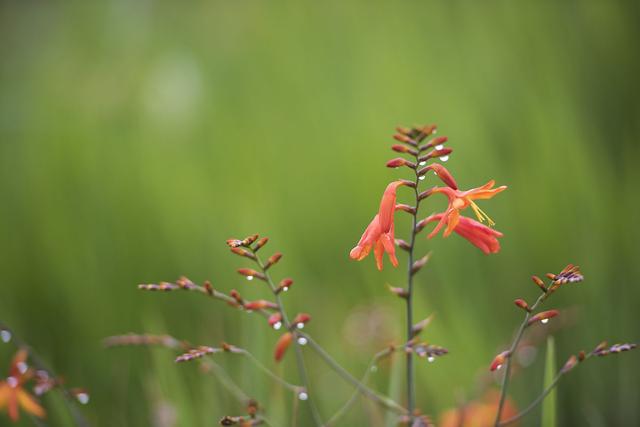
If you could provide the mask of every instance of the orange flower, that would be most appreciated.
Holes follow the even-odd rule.
[[[500,250],[500,244],[497,238],[502,237],[502,233],[484,225],[472,219],[465,217],[459,217],[457,225],[454,230],[457,234],[466,239],[485,253],[485,254],[496,253]],[[438,221],[441,223],[446,214],[442,213],[432,215],[425,219],[423,223]],[[430,233],[429,237],[433,237]]]
[[[0,410],[7,408],[8,414],[12,421],[17,422],[19,419],[19,406],[25,411],[35,416],[42,418],[45,416],[45,411],[39,404],[23,387],[24,383],[28,381],[32,375],[26,364],[27,354],[26,350],[20,350],[14,357],[10,368],[9,377],[4,381],[0,381]]]
[[[490,427],[494,425],[496,415],[499,401],[499,392],[495,390],[491,390],[486,392],[483,398],[469,403],[459,408],[447,410],[441,414],[439,426],[444,427]],[[517,414],[517,409],[510,398],[507,398],[502,413],[501,420],[505,420],[514,416]],[[519,423],[513,423],[516,427]]]
[[[460,210],[464,209],[470,206],[481,223],[486,221],[490,227],[496,224],[482,211],[473,200],[479,199],[490,199],[500,192],[505,190],[507,186],[501,186],[494,189],[495,181],[491,180],[483,186],[465,191],[461,191],[448,187],[438,187],[433,189],[431,193],[443,193],[449,198],[449,205],[440,221],[434,230],[429,234],[428,238],[435,236],[446,223],[447,227],[443,235],[445,237],[451,234],[459,223],[460,217]]]
[[[373,219],[366,229],[357,245],[351,250],[350,255],[351,258],[359,261],[365,258],[373,248],[378,270],[382,270],[383,266],[383,255],[386,251],[394,268],[399,264],[395,254],[394,223],[394,215],[396,203],[396,192],[398,187],[407,184],[402,181],[394,181],[388,185],[383,195],[378,213]]]

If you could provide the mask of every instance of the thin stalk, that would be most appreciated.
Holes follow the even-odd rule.
[[[550,385],[525,409],[516,415],[504,421],[498,423],[498,426],[505,426],[514,422],[520,419],[526,415],[542,402],[544,399],[555,387],[564,373],[560,372],[556,376]]]
[[[383,395],[368,387],[350,374],[340,365],[317,343],[308,335],[300,332],[299,335],[306,338],[311,347],[336,373],[346,381],[355,386],[358,391],[370,399],[393,411],[403,415],[408,413],[407,409],[402,406],[390,398]]]
[[[29,344],[19,338],[15,333],[2,322],[0,320],[0,329],[6,330],[10,332],[13,340],[18,347],[26,349],[28,352],[31,360],[36,368],[47,372],[51,377],[58,378],[58,376],[39,356]],[[69,390],[62,386],[58,385],[57,387],[64,398],[68,409],[76,425],[80,427],[89,427],[90,425],[78,409],[76,405],[76,400]]]
[[[414,191],[415,195],[415,209],[412,215],[412,221],[411,236],[408,253],[409,251],[407,266],[407,287],[406,306],[407,342],[413,338],[413,275],[414,252],[418,211],[419,205],[419,195],[418,188],[419,178],[416,170]],[[413,414],[415,407],[415,393],[414,368],[413,351],[406,351],[407,361],[407,387],[408,409],[411,422],[413,421]]]
[[[309,384],[308,377],[303,357],[302,351],[298,342],[298,333],[293,330],[283,305],[282,300],[276,287],[267,269],[254,249],[249,248],[255,257],[255,260],[261,271],[264,275],[269,286],[276,300],[277,309],[281,316],[283,324],[287,330],[294,332],[295,343],[294,346],[297,364],[300,380],[307,393],[307,398],[313,419],[316,426],[322,426],[323,422],[309,390]]]
[[[301,387],[290,383],[286,381],[282,378],[269,369],[258,360],[253,354],[248,351],[244,349],[240,349],[239,353],[243,355],[249,359],[255,366],[281,385],[297,394],[297,393],[301,391]]]
[[[377,363],[381,358],[391,354],[392,351],[395,351],[395,348],[389,348],[379,352],[373,356],[371,360],[367,366],[365,373],[359,382],[365,386],[367,382],[372,371],[377,364]],[[357,398],[360,394],[360,392],[357,388],[352,395],[346,403],[326,422],[325,427],[329,427],[332,425],[348,411],[355,402]]]
[[[507,354],[507,359],[505,367],[503,381],[502,381],[500,398],[494,426],[497,427],[500,425],[500,420],[506,398],[510,377],[512,357],[517,348],[525,330],[527,327],[531,314],[546,297],[548,293],[542,293],[526,314],[520,326],[509,350]]]

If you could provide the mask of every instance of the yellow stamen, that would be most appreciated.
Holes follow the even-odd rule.
[[[495,224],[495,222],[483,211],[478,207],[476,203],[470,200],[470,205],[478,219],[482,224],[486,219],[488,225],[492,228]]]

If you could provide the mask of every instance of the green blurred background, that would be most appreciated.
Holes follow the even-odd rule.
[[[532,300],[537,293],[528,276],[559,270],[569,262],[581,265],[587,281],[558,292],[547,307],[568,308],[564,321],[552,322],[560,365],[569,355],[606,339],[612,342],[638,340],[638,228],[639,136],[640,7],[633,1],[447,2],[259,2],[134,2],[120,1],[63,3],[4,1],[0,4],[0,234],[0,318],[6,321],[74,384],[89,388],[93,401],[82,409],[97,426],[214,425],[221,416],[243,410],[210,376],[200,375],[196,365],[174,365],[171,351],[135,349],[103,350],[101,338],[129,331],[167,333],[196,343],[217,345],[222,339],[245,347],[292,381],[297,381],[293,353],[277,368],[270,358],[277,335],[260,320],[194,294],[149,294],[136,290],[137,283],[173,280],[183,273],[195,281],[210,279],[221,291],[236,288],[248,296],[266,295],[260,283],[243,281],[233,270],[248,263],[230,254],[223,240],[256,232],[272,237],[266,252],[281,251],[286,255],[273,272],[277,279],[291,275],[297,284],[285,297],[290,312],[309,311],[314,317],[307,330],[358,377],[372,354],[403,334],[403,304],[385,291],[385,283],[403,285],[404,269],[376,271],[372,258],[355,264],[347,256],[376,209],[384,186],[404,172],[385,169],[394,126],[436,122],[455,150],[447,164],[463,188],[477,186],[493,178],[510,189],[482,205],[505,234],[501,253],[488,257],[460,238],[420,240],[419,253],[434,249],[432,260],[417,280],[417,317],[437,313],[424,337],[452,352],[434,363],[418,362],[418,404],[434,416],[463,399],[477,397],[478,383],[496,352],[502,350],[523,315],[511,303],[516,296]],[[639,425],[640,352],[590,361],[560,383],[558,404],[560,425]],[[242,360],[222,355],[217,359],[245,389],[265,406],[277,426],[287,419],[292,397]],[[320,411],[326,419],[352,392],[309,351],[305,351]],[[544,346],[529,368],[513,379],[513,399],[522,408],[542,389]],[[373,377],[374,386],[392,395],[402,388],[403,363],[384,364]],[[340,425],[383,425],[383,413],[362,400]],[[409,221],[400,213],[396,234],[406,235]],[[13,347],[1,345],[0,362],[8,364]],[[51,425],[66,425],[62,411],[53,411]],[[425,204],[425,214],[443,207],[443,199]],[[537,410],[523,425],[539,424]]]

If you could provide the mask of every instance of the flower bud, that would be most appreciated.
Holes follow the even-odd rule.
[[[415,274],[423,268],[429,260],[431,255],[431,251],[429,253],[418,260],[414,262],[411,271],[411,275]]]
[[[269,239],[266,237],[264,237],[257,241],[257,242],[254,248],[254,251],[257,251],[265,245],[266,245]]]
[[[496,356],[492,362],[490,366],[490,371],[494,371],[499,369],[503,366],[510,354],[509,351],[504,351]]]
[[[205,281],[203,286],[206,292],[209,296],[213,296],[214,292],[213,286],[212,286],[211,282],[207,280],[208,281]]]
[[[431,159],[438,158],[439,158],[450,155],[453,151],[453,149],[449,148],[442,148],[444,149],[437,150],[433,150],[418,159],[420,163],[421,162],[425,162]]]
[[[247,237],[242,241],[242,245],[245,246],[249,246],[258,239],[259,235],[258,234],[254,234],[252,235]]]
[[[397,204],[395,207],[395,209],[409,213],[415,216],[416,210],[414,207],[404,204]]]
[[[532,276],[531,277],[532,281],[544,292],[546,293],[547,291],[547,289],[542,279],[535,275],[534,275]]]
[[[231,252],[237,255],[255,260],[255,255],[245,249],[238,247],[231,247]]]
[[[281,361],[286,351],[291,344],[293,338],[293,334],[291,332],[287,332],[281,336],[277,342],[275,347],[274,354],[274,358],[276,362]]]
[[[581,363],[585,358],[586,356],[584,351],[580,351],[578,355],[578,358]]]
[[[422,147],[422,151],[423,151],[429,148],[444,144],[448,141],[448,137],[444,136],[439,136],[441,137],[435,137]]]
[[[415,169],[416,167],[415,163],[414,163],[402,158],[395,158],[391,160],[389,160],[386,164],[386,166],[390,168],[397,168],[402,166],[406,166]]]
[[[285,278],[280,282],[278,287],[276,291],[277,293],[284,292],[288,291],[291,286],[292,286],[294,282],[291,278]]]
[[[448,170],[443,166],[437,163],[433,163],[425,167],[418,171],[418,175],[421,176],[425,174],[429,171],[433,171],[441,180],[445,184],[451,188],[457,190],[458,188],[457,184],[455,180]]]
[[[241,296],[237,290],[233,289],[232,289],[229,294],[237,303],[241,305],[243,304],[243,300]]]
[[[405,145],[397,144],[391,145],[391,149],[396,152],[403,153],[407,153],[415,156],[417,155],[417,151]]]
[[[253,278],[257,278],[261,280],[266,280],[266,277],[261,273],[255,270],[247,268],[241,268],[237,270],[238,273],[244,276],[249,280],[253,280]]]
[[[399,297],[407,299],[408,295],[408,291],[406,289],[399,287],[392,287],[391,285],[387,284],[387,286],[390,292],[395,295]]]
[[[519,307],[528,312],[530,312],[531,311],[526,301],[522,299],[516,299],[514,302],[515,305]]]
[[[397,141],[405,143],[415,147],[417,147],[417,142],[411,139],[408,135],[402,134],[396,134],[392,136]]]
[[[268,259],[264,267],[265,270],[276,264],[282,257],[282,253],[278,252],[279,253],[276,253],[270,257]]]
[[[272,327],[278,329],[275,325],[277,324],[281,325],[282,321],[282,316],[280,312],[276,312],[269,316],[268,320],[268,324]]]
[[[559,310],[547,310],[549,311],[545,311],[538,313],[530,318],[527,325],[531,325],[539,321],[542,323],[547,323],[549,319],[553,318],[559,314]]]
[[[402,239],[395,239],[395,244],[400,248],[406,251],[410,251],[411,247],[407,242]]]
[[[270,301],[264,300],[257,300],[255,301],[245,302],[243,307],[247,310],[251,310],[272,309],[276,309],[278,306],[274,303]]]
[[[293,319],[292,324],[293,326],[299,329],[301,329],[311,320],[311,316],[309,314],[305,313],[300,313]]]
[[[412,338],[417,336],[418,335],[430,324],[433,318],[433,314],[428,317],[417,323],[412,326]]]
[[[562,368],[561,367],[560,373],[564,374],[568,372],[575,367],[578,362],[578,360],[575,355],[571,355],[570,357]]]
[[[226,240],[227,245],[232,248],[238,247],[242,245],[242,240],[236,239],[230,239]]]

